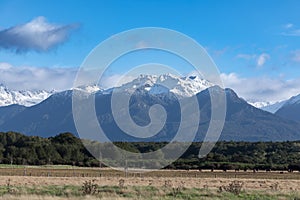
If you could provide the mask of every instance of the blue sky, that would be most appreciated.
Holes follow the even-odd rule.
[[[34,88],[50,85],[53,89],[62,89],[70,86],[73,75],[84,59],[95,46],[112,35],[129,29],[143,27],[160,27],[172,29],[183,33],[193,38],[205,48],[217,64],[224,80],[225,86],[231,87],[239,93],[244,98],[257,101],[264,100],[273,101],[285,99],[300,92],[300,1],[204,1],[164,0],[92,1],[60,1],[0,0],[0,62],[2,77],[0,81],[11,87],[19,88],[23,85]],[[35,19],[37,23],[49,24],[56,27],[60,37],[48,44],[38,42],[31,45],[34,39],[23,42],[22,37],[18,38],[18,45],[6,30],[26,24]],[[39,84],[38,81],[47,80],[48,76],[50,81],[58,77],[54,84]],[[10,80],[14,74],[19,81]],[[26,78],[25,70],[31,77]],[[2,73],[9,68],[10,72]],[[36,84],[25,83],[30,81]],[[20,43],[22,48],[17,47]],[[37,81],[33,80],[34,76]]]

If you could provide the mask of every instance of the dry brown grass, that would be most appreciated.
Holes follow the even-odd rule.
[[[207,195],[213,194],[214,196],[222,195],[217,192],[221,187],[227,186],[234,181],[242,182],[244,192],[263,193],[267,195],[273,195],[277,193],[281,195],[300,194],[300,172],[289,173],[269,172],[271,173],[261,172],[256,173],[248,172],[236,172],[232,171],[226,172],[217,171],[213,172],[207,171],[190,171],[180,170],[176,171],[168,170],[163,170],[149,173],[133,174],[129,174],[125,176],[124,172],[115,171],[107,169],[93,169],[87,168],[76,169],[76,173],[86,175],[72,177],[74,170],[70,169],[56,169],[34,168],[27,169],[26,177],[23,173],[17,175],[25,169],[4,169],[0,169],[4,173],[9,172],[12,176],[4,175],[0,176],[0,185],[3,188],[7,187],[8,182],[14,188],[41,188],[51,186],[72,186],[77,187],[79,191],[85,182],[95,180],[93,183],[100,187],[109,186],[120,188],[125,191],[138,196],[137,191],[135,187],[142,187],[143,193],[149,192],[149,196],[154,195],[153,191],[147,191],[146,187],[156,187],[155,194],[162,197],[167,193],[177,191],[176,189],[186,188],[193,193],[194,188],[199,189],[195,192],[207,192]],[[41,194],[39,193],[18,193],[22,195],[14,195],[14,193],[4,194],[0,199],[15,200],[52,200],[73,199],[78,200],[83,198],[83,196],[55,196],[53,197],[45,195],[41,196],[31,194]],[[114,199],[118,200],[127,199],[115,192],[111,192],[104,190],[101,193],[101,199]],[[28,172],[35,173],[41,173],[45,174],[48,170],[52,176],[37,176],[28,174]],[[84,196],[84,199],[99,199],[99,196]],[[70,176],[65,176],[68,172]],[[167,187],[168,191],[163,190]]]
[[[1,199],[6,200],[81,200],[84,198],[82,197],[58,197],[46,196],[28,195],[15,196],[11,195],[6,195],[2,197],[1,198]],[[115,197],[103,197],[102,200],[123,200],[127,198]],[[91,196],[85,196],[84,199],[91,200],[99,200],[99,197]]]
[[[0,176],[27,176],[50,177],[120,177],[118,178],[125,177],[125,173],[122,171],[118,171],[107,168],[84,168],[68,166],[46,166],[42,167],[34,166],[27,166],[5,167],[1,166],[0,169]],[[232,178],[255,179],[289,179],[300,180],[300,173],[296,172],[292,173],[275,171],[269,172],[261,171],[254,173],[249,170],[247,172],[241,171],[236,172],[233,170],[229,170],[225,172],[219,170],[215,170],[212,172],[209,170],[204,170],[200,171],[196,170],[160,170],[144,173],[132,173],[128,172],[126,177],[159,177],[171,177],[204,178]]]
[[[175,187],[181,186],[184,181],[184,187],[189,188],[217,189],[221,186],[228,185],[231,181],[236,180],[242,182],[244,186],[247,190],[280,191],[285,192],[296,191],[300,191],[300,180],[289,180],[261,179],[243,179],[235,178],[237,179],[225,178],[197,178],[175,177],[146,177],[142,178],[136,177],[130,177],[126,178],[122,178],[125,180],[125,186],[149,186],[160,187],[164,186],[166,182],[169,182]],[[7,176],[3,176],[0,180],[0,185],[6,185],[8,180],[10,180],[10,184],[14,186],[38,186],[61,185],[68,185],[81,186],[86,181],[92,180],[90,177],[41,177]],[[119,186],[120,182],[120,177],[96,177],[94,182],[100,186]]]

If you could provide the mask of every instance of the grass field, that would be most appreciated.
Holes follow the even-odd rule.
[[[47,166],[41,167],[19,166],[0,166],[0,199],[107,199],[294,199],[292,200],[300,199],[300,172],[295,172],[291,173],[285,172],[256,172],[258,173],[239,171],[240,172],[230,171],[225,172],[221,171],[202,171],[166,170],[156,171],[148,173],[126,173],[109,169],[89,168],[81,168],[69,166]]]
[[[212,172],[209,170],[163,170],[153,171],[145,173],[143,172],[130,172],[126,173],[122,171],[113,170],[108,168],[88,168],[68,166],[61,165],[55,166],[51,165],[45,166],[38,166],[4,165],[0,165],[0,176],[26,176],[49,177],[137,177],[141,178],[148,177],[174,177],[197,178],[231,178],[254,179],[281,179],[296,180],[300,180],[300,172],[296,172],[290,173],[286,171],[270,171],[272,172],[260,171],[254,173],[250,170],[246,171],[241,170],[237,172],[233,170],[228,170],[224,172],[221,170],[215,170]]]

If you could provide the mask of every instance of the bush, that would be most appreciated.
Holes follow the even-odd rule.
[[[124,179],[120,179],[119,182],[119,186],[120,188],[124,188],[125,184],[125,180]]]
[[[219,188],[219,192],[222,192],[223,190],[227,192],[234,193],[232,194],[239,195],[241,193],[243,186],[243,182],[239,181],[235,181],[231,182],[228,186],[222,186]]]
[[[98,186],[99,185],[95,183],[95,180],[91,180],[89,181],[85,181],[83,184],[82,189],[83,195],[94,195],[98,193],[99,193]]]

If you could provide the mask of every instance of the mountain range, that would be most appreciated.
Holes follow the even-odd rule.
[[[180,124],[180,107],[178,102],[178,98],[185,100],[195,96],[199,102],[200,116],[199,128],[195,140],[199,141],[203,140],[210,121],[211,109],[210,95],[212,91],[217,93],[223,91],[226,93],[227,108],[224,128],[221,135],[221,140],[250,141],[273,141],[300,140],[300,124],[296,114],[295,109],[300,109],[300,98],[293,98],[285,102],[283,106],[274,114],[257,108],[250,104],[240,97],[231,89],[223,89],[214,85],[207,81],[196,76],[182,77],[177,77],[173,75],[164,75],[158,76],[142,75],[132,81],[121,86],[114,88],[123,93],[128,93],[133,92],[129,105],[130,114],[134,122],[142,127],[150,123],[149,110],[152,105],[159,104],[164,107],[167,113],[166,125],[155,135],[146,140],[153,141],[169,141],[176,133]],[[84,91],[89,96],[95,96],[96,113],[99,123],[109,138],[114,141],[139,141],[141,140],[125,133],[117,126],[112,114],[111,107],[111,99],[113,89],[104,90],[95,85],[93,86],[85,86],[65,91],[53,93],[47,93],[51,96],[36,104],[29,107],[22,105],[9,105],[0,107],[0,131],[16,131],[24,133],[28,135],[37,135],[45,137],[53,136],[62,132],[68,132],[77,133],[73,119],[72,108],[72,95],[75,90]]]
[[[150,93],[160,93],[166,91],[166,88],[162,87],[161,84],[165,85],[172,84],[173,88],[169,91],[183,97],[186,97],[194,95],[209,87],[213,86],[213,84],[207,81],[196,76],[182,77],[177,77],[171,74],[158,76],[152,75],[141,75],[136,79],[121,86],[125,90],[132,90],[143,85],[147,89],[151,89]],[[21,105],[28,107],[35,105],[46,99],[58,91],[36,90],[12,90],[8,88],[4,85],[0,83],[0,107],[16,104]],[[260,101],[251,101],[253,100],[247,102],[255,107],[256,107],[269,112],[274,113],[278,110],[285,104],[287,100],[283,101],[276,102]],[[114,88],[112,88],[105,90],[100,88],[96,85],[89,85],[87,86],[83,86],[76,88],[86,91],[90,93],[94,92],[101,91],[108,93]],[[176,84],[174,87],[174,82]]]
[[[0,106],[6,106],[14,104],[22,105],[27,106],[32,106],[37,104],[49,97],[51,95],[55,93],[55,91],[54,90],[50,91],[42,90],[33,90],[35,91],[25,90],[21,91],[8,89],[5,85],[1,84],[0,85]]]

